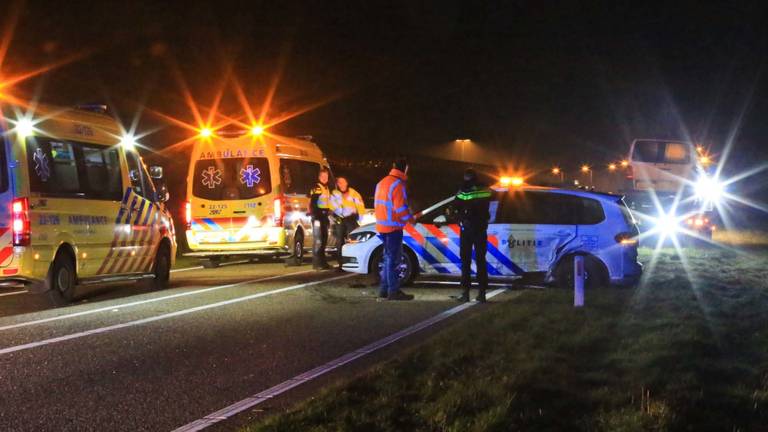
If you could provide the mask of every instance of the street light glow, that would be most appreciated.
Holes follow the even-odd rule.
[[[581,172],[586,173],[590,171],[591,169],[589,165],[582,165],[581,170]]]
[[[559,175],[561,171],[559,167],[553,167],[551,171],[553,175]]]
[[[625,168],[629,166],[629,161],[627,160],[622,160],[620,163],[621,167]]]
[[[617,167],[615,163],[610,163],[608,166],[608,170],[611,171],[615,171]]]

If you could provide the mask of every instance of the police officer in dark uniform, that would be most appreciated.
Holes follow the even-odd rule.
[[[318,270],[323,270],[331,268],[327,262],[325,252],[328,240],[330,207],[330,190],[328,186],[330,173],[328,169],[323,167],[319,171],[317,184],[310,192],[310,213],[312,220],[313,246],[313,269]]]
[[[471,282],[472,253],[474,248],[477,271],[477,280],[479,287],[479,293],[476,299],[479,302],[485,302],[488,282],[486,259],[487,243],[487,228],[490,217],[489,208],[492,193],[490,189],[478,179],[477,173],[471,168],[465,171],[462,185],[455,199],[461,229],[460,242],[460,252],[462,272],[461,285],[464,293],[457,299],[461,302],[469,302],[469,293]]]

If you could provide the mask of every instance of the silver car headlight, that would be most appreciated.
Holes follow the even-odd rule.
[[[357,232],[349,233],[348,240],[349,243],[359,243],[366,242],[376,236],[376,232],[370,231],[361,231]]]

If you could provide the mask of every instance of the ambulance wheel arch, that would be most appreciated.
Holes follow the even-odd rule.
[[[76,253],[73,247],[68,243],[62,243],[59,247],[50,266],[48,274],[46,277],[45,288],[51,301],[58,306],[65,305],[73,301],[75,288],[77,282],[76,259]]]
[[[590,254],[585,254],[577,253],[563,256],[558,262],[554,270],[554,283],[559,287],[565,289],[572,289],[574,282],[574,257],[583,255],[586,278],[585,279],[585,288],[591,289],[609,285],[609,274],[606,266],[600,259]]]
[[[414,252],[409,247],[404,245],[402,257],[406,260],[401,262],[408,264],[404,270],[405,274],[401,279],[401,286],[408,286],[415,280],[419,272],[419,268],[418,261]],[[369,274],[378,281],[380,280],[380,274],[379,272],[380,266],[383,260],[383,245],[379,245],[372,253],[369,262]]]

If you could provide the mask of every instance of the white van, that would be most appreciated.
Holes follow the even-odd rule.
[[[674,193],[685,187],[687,183],[695,180],[700,169],[695,146],[692,142],[677,140],[637,139],[632,142],[628,159],[630,163],[627,176],[631,183],[631,189],[637,191],[653,190],[659,192],[670,192]]]

